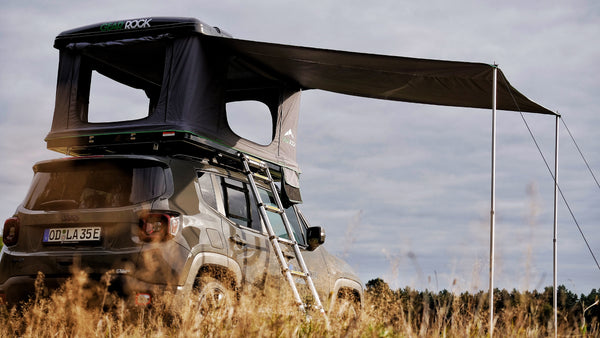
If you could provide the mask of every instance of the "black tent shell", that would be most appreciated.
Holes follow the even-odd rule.
[[[67,44],[75,42],[88,42],[109,41],[115,39],[121,39],[162,34],[166,33],[175,34],[186,34],[197,33],[205,35],[210,35],[226,37],[231,37],[231,35],[217,27],[211,26],[195,18],[173,17],[148,17],[144,18],[111,21],[98,23],[76,28],[62,32],[55,38],[54,47],[58,49],[64,48]]]

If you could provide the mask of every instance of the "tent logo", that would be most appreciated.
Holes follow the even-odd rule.
[[[100,26],[100,31],[106,32],[111,31],[127,29],[132,29],[149,28],[151,27],[150,22],[153,18],[144,18],[146,19],[141,19],[115,22],[105,23]]]
[[[135,29],[146,28],[150,28],[150,22],[153,18],[145,18],[147,19],[132,20],[126,21],[125,24],[124,29]]]
[[[125,22],[123,21],[119,21],[121,22],[114,22],[102,24],[100,27],[100,31],[106,31],[121,30],[124,28]]]
[[[296,143],[294,139],[294,135],[291,129],[289,129],[284,135],[282,140],[283,142],[288,144],[293,147],[297,146],[296,145]]]

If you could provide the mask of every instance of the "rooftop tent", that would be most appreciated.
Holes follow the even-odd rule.
[[[66,31],[56,37],[55,46],[60,52],[55,111],[51,129],[46,138],[48,148],[70,154],[85,154],[90,148],[100,146],[102,138],[108,136],[122,143],[138,143],[146,135],[161,135],[168,138],[174,132],[193,136],[196,141],[226,149],[245,152],[286,168],[288,182],[297,187],[296,135],[301,90],[318,89],[365,97],[430,104],[482,108],[492,108],[493,71],[500,71],[489,64],[419,59],[338,51],[234,39],[217,28],[209,26],[195,19],[154,17],[101,23]],[[268,107],[271,123],[271,144],[262,145],[241,137],[232,131],[228,123],[226,103],[236,101],[260,101]],[[95,89],[95,76],[102,76],[131,89],[135,89],[145,97],[145,111],[132,118],[121,118],[129,108],[128,104],[104,98],[111,106],[104,108],[118,117],[108,121],[90,119],[90,110],[97,103],[90,93]],[[549,114],[555,114],[526,98],[506,81],[498,87],[497,105],[499,109]]]
[[[139,134],[131,139],[138,143],[142,133],[180,132],[194,135],[196,139],[214,146],[224,146],[249,153],[298,172],[293,142],[281,142],[288,130],[295,134],[299,105],[299,88],[297,84],[284,82],[278,74],[269,74],[247,63],[240,57],[206,39],[209,34],[228,39],[228,35],[195,19],[179,18],[148,18],[95,24],[61,33],[55,40],[55,46],[60,52],[60,56],[55,111],[51,130],[46,139],[48,148],[71,154],[83,154],[93,146],[99,146],[101,136]],[[93,78],[98,74],[126,87],[138,89],[147,99],[147,110],[137,118],[119,118],[131,107],[115,104],[106,110],[116,111],[116,119],[98,122],[91,119],[90,112],[97,102],[93,101],[91,93],[95,85]],[[260,145],[236,135],[229,127],[225,108],[227,102],[256,100],[265,104],[272,121],[272,142],[267,145]],[[112,97],[105,97],[101,100],[111,102]]]

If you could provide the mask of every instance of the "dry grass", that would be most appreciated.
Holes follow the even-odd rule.
[[[97,289],[90,289],[86,284],[87,276],[80,271],[58,292],[44,297],[40,290],[35,298],[20,310],[1,308],[0,313],[0,336],[43,337],[178,337],[201,336],[216,337],[249,336],[272,337],[460,337],[479,337],[488,335],[486,294],[482,292],[474,295],[465,294],[457,295],[446,292],[435,294],[407,289],[391,291],[384,282],[370,284],[365,296],[364,308],[357,318],[337,318],[332,316],[328,319],[316,312],[307,314],[298,310],[287,293],[287,285],[271,287],[264,291],[241,295],[233,307],[225,308],[199,309],[195,297],[181,297],[166,293],[154,302],[152,308],[128,309],[122,301],[116,301],[111,307],[107,307],[101,284]],[[496,336],[536,337],[553,335],[550,324],[539,320],[547,309],[545,305],[524,294],[522,299],[504,302],[504,307],[498,310],[495,332]],[[600,332],[596,318],[583,329],[579,320],[563,321],[559,327],[561,336],[598,336]],[[43,279],[39,278],[39,286],[41,291]]]

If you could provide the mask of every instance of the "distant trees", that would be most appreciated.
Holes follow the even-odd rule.
[[[415,331],[420,335],[441,333],[450,331],[484,335],[489,325],[489,298],[487,292],[480,291],[474,294],[464,292],[459,294],[443,290],[439,292],[413,290],[409,287],[392,290],[386,282],[379,277],[367,282],[365,295],[373,315],[383,319],[383,324],[394,328],[400,332]],[[553,333],[553,291],[551,286],[541,291],[494,290],[495,328],[507,335],[522,335],[527,332],[545,335]],[[578,296],[562,285],[557,288],[559,332],[582,335],[593,333],[600,334],[600,290],[594,289],[587,295],[582,294]]]

